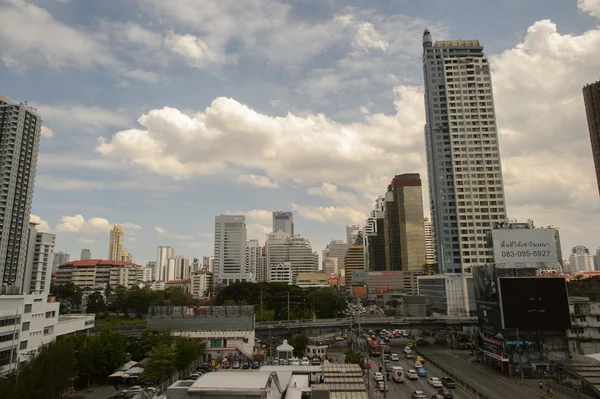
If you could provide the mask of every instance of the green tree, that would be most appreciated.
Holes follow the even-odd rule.
[[[355,352],[350,349],[348,349],[344,351],[345,357],[345,363],[352,364],[356,364],[360,366],[362,368],[364,368],[364,359],[362,353],[358,352]]]
[[[275,311],[271,309],[263,309],[262,313],[261,314],[260,309],[256,312],[256,321],[271,321],[275,320]]]
[[[385,309],[384,312],[385,316],[391,317],[395,317],[397,314],[397,310],[395,309]]]
[[[294,346],[294,355],[298,357],[303,357],[305,353],[308,344],[309,338],[307,334],[301,333],[302,334],[297,334],[293,336],[293,337],[290,341],[290,345]]]
[[[56,296],[59,302],[61,303],[60,308],[60,313],[62,314],[72,312],[78,313],[81,311],[81,307],[83,295],[83,290],[79,287],[70,282],[65,284],[51,284],[51,288],[50,291],[51,295]]]
[[[88,296],[87,301],[86,313],[98,313],[106,311],[107,306],[101,293],[97,292],[93,292]]]
[[[177,352],[175,348],[169,345],[162,344],[152,349],[149,353],[149,360],[141,377],[142,381],[151,381],[155,383],[161,383],[171,376],[177,369],[176,363],[177,357]]]
[[[166,329],[146,328],[141,332],[140,342],[142,350],[144,357],[148,355],[152,348],[162,345],[171,345],[173,341],[173,337],[171,335],[171,329]]]
[[[185,337],[182,337],[176,340],[175,345],[177,351],[177,355],[176,366],[178,370],[182,370],[186,368],[190,363],[200,358],[205,352],[205,343],[199,340],[189,338]]]

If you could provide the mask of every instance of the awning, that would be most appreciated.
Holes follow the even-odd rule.
[[[522,363],[522,369],[533,369],[533,367],[531,363],[530,362],[526,362]],[[521,363],[515,363],[516,366],[520,366],[521,364]]]
[[[118,371],[114,373],[109,376],[109,378],[118,378],[123,377],[124,373],[123,371]]]

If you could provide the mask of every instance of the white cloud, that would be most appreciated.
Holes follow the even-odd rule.
[[[49,223],[45,220],[41,219],[42,218],[38,216],[33,214],[30,214],[30,222],[38,224],[37,229],[42,232],[50,232],[51,230]]]
[[[53,130],[47,126],[46,125],[42,125],[41,130],[41,136],[47,138],[55,137],[55,134]]]
[[[367,215],[354,207],[340,206],[313,206],[301,205],[293,203],[291,208],[302,217],[311,220],[321,223],[334,223],[341,226],[348,224],[364,224]]]
[[[111,223],[106,218],[94,217],[87,220],[80,213],[73,216],[61,216],[60,222],[56,226],[56,231],[66,233],[79,233],[92,234],[111,231],[114,225],[119,224],[126,230],[130,229],[136,231],[142,228],[138,225],[130,223]]]
[[[154,231],[161,235],[169,237],[174,239],[179,240],[185,241],[194,240],[194,237],[190,235],[178,234],[168,233],[170,232],[166,229],[159,226],[154,226]]]
[[[96,240],[84,236],[80,236],[74,241],[87,244],[93,244],[97,241]]]
[[[272,182],[268,177],[250,174],[248,175],[241,175],[235,180],[239,183],[246,183],[257,187],[268,188],[279,188],[280,186],[276,183]]]
[[[272,225],[272,220],[273,215],[272,211],[264,210],[250,210],[250,211],[235,213],[238,214],[243,213],[246,217],[247,221],[257,223],[264,225]]]
[[[384,40],[376,30],[373,24],[369,22],[362,22],[358,24],[356,36],[352,44],[358,49],[387,51],[388,47],[388,44],[386,40]]]
[[[175,53],[187,59],[188,63],[192,66],[200,68],[204,68],[210,65],[224,63],[226,58],[221,48],[215,48],[205,41],[191,34],[179,35],[169,31],[165,38],[165,42],[170,49]]]
[[[136,224],[125,222],[127,223],[121,223],[120,225],[126,230],[130,230],[139,231],[141,228],[142,227]]]
[[[157,233],[162,234],[166,234],[167,232],[167,230],[159,226],[155,226],[154,229]]]
[[[272,231],[270,226],[257,223],[247,223],[247,236],[248,240],[253,239],[257,239],[262,246],[266,240],[266,235]]]
[[[580,9],[585,12],[587,12],[591,15],[600,18],[600,0],[578,0],[577,4]]]

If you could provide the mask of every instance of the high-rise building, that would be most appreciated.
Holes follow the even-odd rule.
[[[176,261],[175,257],[173,257],[167,259],[167,263],[166,264],[164,273],[165,275],[164,279],[165,283],[169,282],[170,281],[175,281],[176,279],[175,272],[176,274]]]
[[[260,246],[258,240],[248,240],[246,244],[245,263],[245,270],[252,275],[252,281],[257,281],[257,277],[258,261],[261,253]]]
[[[279,264],[289,262],[291,265],[293,282],[295,283],[299,273],[317,272],[318,268],[318,254],[313,251],[309,240],[299,235],[291,236],[280,230],[268,234],[266,249],[269,267],[273,267]]]
[[[175,257],[175,251],[173,247],[167,246],[158,246],[157,251],[157,259],[155,265],[154,273],[154,277],[153,277],[155,281],[166,281],[167,276],[166,271],[168,263],[168,259]]]
[[[171,259],[173,259],[173,276],[172,280],[186,280],[190,278],[190,260],[184,256],[178,255],[174,258],[170,258],[168,264],[171,265]]]
[[[247,233],[245,219],[245,215],[220,215],[215,217],[214,254],[214,275],[217,284],[225,286],[235,282],[239,282],[252,281],[252,277],[245,269],[245,260]]]
[[[52,272],[56,272],[57,268],[61,265],[69,262],[70,260],[70,254],[65,252],[60,251],[54,253],[53,260]]]
[[[287,233],[290,237],[294,235],[294,229],[293,216],[292,212],[275,211],[273,214],[273,231],[279,230]]]
[[[594,265],[594,260],[588,248],[582,245],[578,245],[572,248],[572,252],[569,259],[569,270],[570,274],[574,275],[580,272],[591,271],[595,270]]]
[[[348,292],[351,292],[353,287],[362,287],[365,285],[365,281],[356,281],[353,277],[353,270],[364,271],[365,269],[365,259],[364,248],[361,235],[360,234],[355,244],[348,249],[345,256],[345,266],[344,270],[345,276],[345,287]]]
[[[599,192],[600,194],[600,81],[584,86],[583,93],[589,132],[591,142],[592,154],[594,162]]]
[[[344,268],[344,259],[348,248],[346,243],[341,240],[332,240],[326,247],[323,251],[322,256],[323,261],[328,258],[337,258],[338,270],[341,274]]]
[[[365,226],[364,237],[365,269],[371,271],[382,271],[386,270],[386,259],[385,255],[386,251],[385,238],[385,213],[382,206],[382,210],[375,210],[371,212],[371,216],[367,220]]]
[[[123,250],[123,239],[124,235],[123,230],[121,225],[115,225],[111,231],[109,237],[109,251],[108,260],[121,261],[121,257]]]
[[[202,259],[202,270],[207,270],[211,272],[213,272],[214,261],[214,257],[210,256],[209,257],[205,256]]]
[[[125,249],[121,252],[120,258],[119,260],[130,263],[133,263],[133,255]]]
[[[361,226],[357,225],[347,225],[346,228],[346,240],[347,246],[348,248],[354,244],[358,236],[359,231]]]
[[[422,270],[426,261],[425,250],[425,239],[421,181],[419,173],[409,173],[396,175],[389,186],[386,195],[384,230],[386,249],[386,270],[396,270],[413,271]]]
[[[53,255],[56,235],[50,233],[38,232],[35,223],[29,223],[29,229],[27,258],[22,291],[23,294],[48,294],[50,290],[50,283],[51,279]]]
[[[439,271],[448,273],[461,272],[470,273],[471,267],[493,262],[491,250],[485,248],[487,234],[491,229],[491,223],[506,221],[504,190],[489,62],[484,54],[483,47],[478,40],[457,40],[433,42],[429,31],[425,30],[423,37],[423,58],[426,116],[425,138],[431,215]],[[462,248],[467,242],[470,248]]]
[[[431,222],[428,218],[424,218],[425,247],[426,257],[426,263],[429,265],[436,264],[436,259],[435,246],[433,232]]]
[[[339,271],[338,258],[336,257],[333,257],[329,258],[325,258],[323,261],[323,272],[327,274],[328,276],[335,275],[336,278],[339,277]]]
[[[80,260],[87,260],[91,259],[91,250],[89,249],[82,249],[81,251]]]
[[[153,281],[154,271],[155,266],[156,262],[153,261],[149,261],[143,269],[142,281],[146,282]]]
[[[2,158],[0,165],[0,183],[2,195],[0,197],[0,293],[19,294],[22,288],[28,245],[28,230],[39,149],[42,121],[36,110],[23,103],[17,103],[5,96],[0,95],[0,151]]]
[[[269,282],[274,283],[280,283],[293,284],[293,270],[291,262],[283,262],[277,264],[271,265],[269,269]]]
[[[259,256],[257,262],[257,267],[256,274],[255,278],[256,282],[268,282],[269,276],[269,267],[267,254],[266,247],[259,247]]]

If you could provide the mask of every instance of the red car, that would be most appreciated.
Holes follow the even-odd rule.
[[[371,363],[365,360],[364,363],[364,368],[370,369],[372,365],[371,364]]]

